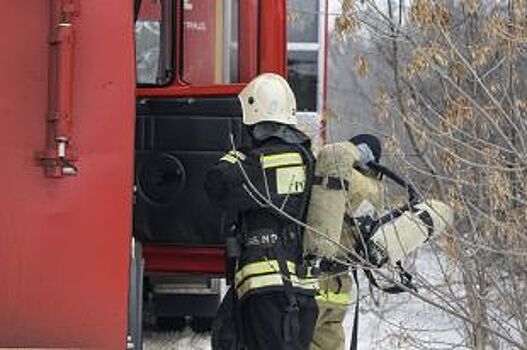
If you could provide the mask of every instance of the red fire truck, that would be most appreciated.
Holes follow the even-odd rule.
[[[219,301],[216,279],[225,273],[221,231],[225,221],[220,211],[208,203],[202,189],[205,171],[230,145],[231,136],[238,143],[243,139],[240,108],[236,96],[246,82],[263,71],[286,75],[286,0],[64,0],[34,1],[23,0],[6,3],[0,12],[0,49],[0,134],[2,159],[0,209],[0,347],[85,348],[122,349],[128,347],[141,348],[142,290],[156,317],[186,314],[208,317]],[[190,298],[176,303],[170,298],[176,295]]]

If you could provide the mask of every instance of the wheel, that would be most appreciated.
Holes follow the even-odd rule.
[[[190,323],[190,326],[193,331],[197,333],[203,333],[210,332],[212,329],[213,320],[215,320],[211,317],[193,317]]]

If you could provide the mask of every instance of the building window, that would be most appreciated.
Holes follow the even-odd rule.
[[[318,42],[319,18],[318,13],[319,9],[318,0],[287,0],[288,12],[288,42],[309,42],[314,43]]]
[[[299,112],[312,112],[317,111],[317,102],[318,96],[317,92],[318,76],[318,52],[314,51],[290,51],[288,54],[288,80],[292,87],[297,99],[297,108]]]
[[[325,16],[320,9],[324,7],[325,0],[287,0],[288,14],[288,79],[295,93],[297,100],[298,112],[311,112],[320,113],[322,109],[322,89],[324,88],[323,79],[324,70],[323,68],[325,55],[323,41],[325,37],[324,31]]]

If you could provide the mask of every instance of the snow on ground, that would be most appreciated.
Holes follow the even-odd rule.
[[[399,295],[386,295],[374,290],[374,296],[378,302],[376,306],[369,292],[367,280],[361,277],[359,336],[358,349],[363,350],[423,349],[435,350],[452,348],[452,344],[456,344],[458,349],[466,349],[460,345],[464,342],[461,323],[442,311],[406,293]],[[188,327],[180,332],[152,332],[145,334],[144,350],[185,350],[189,349],[204,350],[210,349],[210,335],[195,334]],[[431,284],[441,284],[441,273],[439,269],[439,262],[431,251],[425,251],[418,256],[414,263],[418,272]],[[354,303],[349,308],[344,324],[347,333],[348,341],[346,348],[349,348],[349,341],[352,329],[354,312]],[[421,295],[434,299],[426,290],[420,290]]]
[[[198,350],[207,350],[211,349],[210,342],[210,336],[203,334],[195,334],[188,326],[186,329],[180,332],[150,332],[145,334],[144,345],[144,350],[185,350],[189,349]]]
[[[380,318],[380,314],[368,310],[375,307],[366,300],[361,302],[361,311],[359,329],[359,350],[371,350],[416,349],[416,337],[421,345],[426,342],[425,349],[445,349],[450,348],[446,342],[457,341],[461,339],[453,324],[436,310],[410,298],[394,297],[398,299],[407,299],[406,301],[398,300],[399,304],[397,308],[386,313]],[[150,332],[145,335],[144,350],[207,350],[211,349],[209,335],[193,333],[188,327],[180,332]],[[353,304],[344,323],[347,330],[347,336],[350,337],[353,321]],[[405,332],[397,329],[400,324],[408,328]],[[349,340],[345,348],[349,348]]]
[[[395,295],[385,294],[373,289],[373,296],[377,301],[377,305],[373,300],[368,289],[368,282],[361,278],[360,303],[359,349],[371,350],[392,349],[451,349],[454,344],[457,349],[464,349],[463,344],[464,333],[461,322],[443,311],[407,293]],[[445,259],[437,258],[431,249],[423,249],[411,265],[415,266],[417,276],[414,280],[417,286],[421,285],[420,279],[424,279],[429,284],[438,286],[443,283],[443,274],[440,266],[446,267]],[[353,322],[353,304],[349,310],[344,324],[350,335]],[[423,287],[418,287],[420,296],[438,302],[437,297]]]
[[[359,325],[359,349],[375,350],[386,349],[414,349],[418,348],[431,349],[450,349],[452,343],[460,343],[463,335],[458,332],[459,324],[453,323],[452,319],[436,308],[426,304],[412,296],[404,295],[395,296],[390,295],[381,297],[381,307],[376,307],[369,297],[361,301]],[[349,335],[352,329],[353,315],[351,307],[344,323]]]

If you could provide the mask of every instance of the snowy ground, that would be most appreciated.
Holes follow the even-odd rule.
[[[211,349],[210,342],[210,337],[211,336],[193,333],[188,326],[183,332],[152,332],[145,334],[144,346],[144,350],[170,350],[174,349],[181,350],[191,349],[202,350],[207,350]]]
[[[374,306],[365,299],[361,304],[359,347],[360,350],[393,349],[413,349],[418,348],[417,344],[427,344],[425,349],[445,349],[450,347],[445,343],[444,338],[449,342],[462,339],[456,330],[457,326],[450,323],[449,319],[436,310],[408,297],[395,297],[399,299],[395,308],[382,313],[374,310]],[[184,350],[188,349],[205,350],[211,349],[210,344],[210,336],[194,333],[187,327],[183,332],[151,332],[145,335],[144,350],[166,350],[173,349]],[[353,321],[353,307],[352,306],[344,323],[350,335]],[[398,326],[404,326],[406,330],[401,330]]]
[[[464,349],[462,345],[463,335],[461,324],[443,312],[408,294],[400,295],[386,295],[375,292],[374,296],[378,302],[376,306],[368,290],[368,282],[362,277],[361,282],[360,300],[359,350],[428,349],[432,350],[451,349],[457,345],[457,349]],[[210,336],[197,334],[187,328],[181,332],[151,332],[145,335],[145,350],[167,350],[172,349],[185,350],[189,349],[206,350],[210,349]],[[429,252],[417,257],[415,264],[419,273],[425,277],[428,282],[433,283],[439,282],[441,273],[437,270],[438,265],[431,263],[436,260]],[[351,305],[344,323],[349,338],[353,322],[354,305]],[[420,291],[426,296],[426,291]]]
[[[438,349],[451,348],[440,339],[446,339],[450,341],[453,334],[456,338],[460,339],[454,327],[448,320],[418,303],[409,306],[401,303],[404,311],[388,313],[384,318],[390,318],[389,321],[381,319],[378,314],[362,310],[360,318],[360,326],[359,349],[363,350],[386,349],[416,349],[416,336],[420,344],[427,343],[426,349]],[[184,350],[188,349],[205,350],[211,349],[210,344],[210,336],[194,333],[187,327],[183,332],[159,332],[146,334],[144,350],[166,350],[173,349]],[[354,315],[350,312],[345,322],[345,325],[350,335]],[[399,325],[405,326],[408,331],[401,331],[397,329]],[[392,327],[388,322],[393,323]]]

